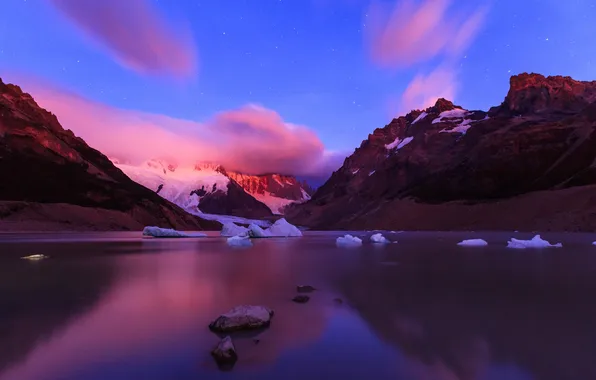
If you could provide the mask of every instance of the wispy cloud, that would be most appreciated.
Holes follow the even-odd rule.
[[[464,12],[457,8],[451,0],[427,0],[417,3],[411,0],[404,0],[396,3],[395,8],[391,11],[378,2],[371,5],[367,14],[369,29],[367,38],[372,61],[383,67],[401,69],[438,59],[443,62],[430,73],[416,75],[403,94],[400,111],[427,106],[430,100],[447,96],[452,99],[456,94],[458,86],[456,64],[474,40],[484,23],[488,10],[487,5],[482,5],[470,12]]]
[[[195,76],[197,68],[197,51],[191,34],[188,29],[176,30],[166,22],[165,17],[147,0],[48,0],[71,21],[112,54],[113,58],[125,66],[143,74],[165,74],[185,78]]]
[[[256,105],[247,105],[234,110],[221,112],[205,122],[200,122],[169,117],[164,115],[116,108],[92,101],[52,86],[31,84],[23,89],[29,91],[40,105],[55,114],[62,125],[84,139],[90,145],[108,156],[137,163],[157,157],[173,157],[180,164],[193,164],[199,160],[214,161],[229,169],[254,174],[273,172],[277,173],[312,176],[327,175],[342,158],[326,150],[316,133],[304,126],[288,123],[275,111]]]

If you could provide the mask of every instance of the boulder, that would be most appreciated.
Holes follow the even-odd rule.
[[[271,318],[274,314],[273,310],[263,306],[242,305],[235,307],[226,313],[221,315],[208,326],[212,331],[221,332],[228,332],[232,331],[256,329],[266,327],[270,325]]]
[[[238,358],[234,345],[230,336],[224,337],[212,351],[211,354],[214,358],[220,367],[225,366],[231,366],[235,363]]]

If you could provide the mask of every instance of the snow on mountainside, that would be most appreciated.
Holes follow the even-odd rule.
[[[293,176],[275,174],[253,175],[231,172],[227,172],[228,177],[235,181],[256,199],[268,206],[274,214],[283,214],[283,209],[290,204],[295,203],[302,203],[310,199],[310,194],[314,191],[305,183],[301,183]]]
[[[290,222],[318,229],[527,229],[592,230],[596,222],[596,200],[591,194],[596,183],[596,81],[585,82],[559,76],[544,77],[538,74],[520,74],[511,78],[509,91],[502,104],[485,111],[464,109],[445,99],[438,99],[435,105],[424,110],[416,110],[394,119],[385,127],[375,129],[308,202],[287,208],[285,215]]]
[[[154,159],[137,166],[122,163],[116,158],[112,158],[113,162],[132,179],[192,213],[208,219],[221,219],[212,215],[232,215],[242,217],[259,218],[283,213],[283,208],[294,202],[303,202],[310,199],[309,188],[306,184],[302,184],[293,177],[274,174],[260,175],[247,175],[239,173],[229,172],[217,164],[209,163],[198,163],[192,167],[183,167],[161,159]]]

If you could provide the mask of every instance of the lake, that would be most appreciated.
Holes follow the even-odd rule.
[[[542,234],[553,243],[563,241],[564,247],[539,250],[513,250],[504,248],[509,237],[530,238],[532,233],[383,233],[398,244],[372,245],[367,241],[372,232],[354,232],[365,236],[362,248],[338,248],[334,240],[344,233],[308,232],[303,238],[254,240],[253,248],[230,248],[219,235],[198,239],[142,239],[139,233],[126,233],[0,234],[0,380],[199,379],[388,379],[461,380],[596,379],[596,246],[592,246],[595,234]],[[207,328],[210,321],[235,306],[244,304],[265,305],[276,311],[270,327],[260,332],[232,334],[239,358],[232,371],[220,371],[209,353],[220,339]],[[291,302],[300,283],[318,288],[304,305]],[[489,247],[457,247],[458,240],[478,237],[487,239]],[[19,257],[32,254],[45,254],[51,258],[33,263]]]

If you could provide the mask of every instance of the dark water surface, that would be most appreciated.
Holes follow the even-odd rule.
[[[57,234],[0,235],[0,380],[159,379],[397,379],[452,380],[596,379],[596,247],[591,245],[596,236],[575,234],[542,236],[554,242],[563,241],[564,248],[522,251],[505,249],[506,240],[512,236],[530,238],[530,234],[385,233],[387,237],[400,243],[381,246],[366,245],[351,249],[335,247],[336,233],[309,233],[304,238],[259,240],[249,249],[231,248],[219,237],[177,240],[141,239],[138,233],[98,233],[94,234]],[[276,310],[270,329],[252,334],[232,334],[240,358],[231,372],[220,372],[209,353],[219,338],[207,328],[210,321],[234,306],[243,304],[265,305]],[[311,284],[319,289],[305,305],[291,302],[297,284]],[[492,244],[483,248],[456,247],[459,239],[482,236]],[[31,263],[18,257],[38,253],[52,256],[46,260]]]

